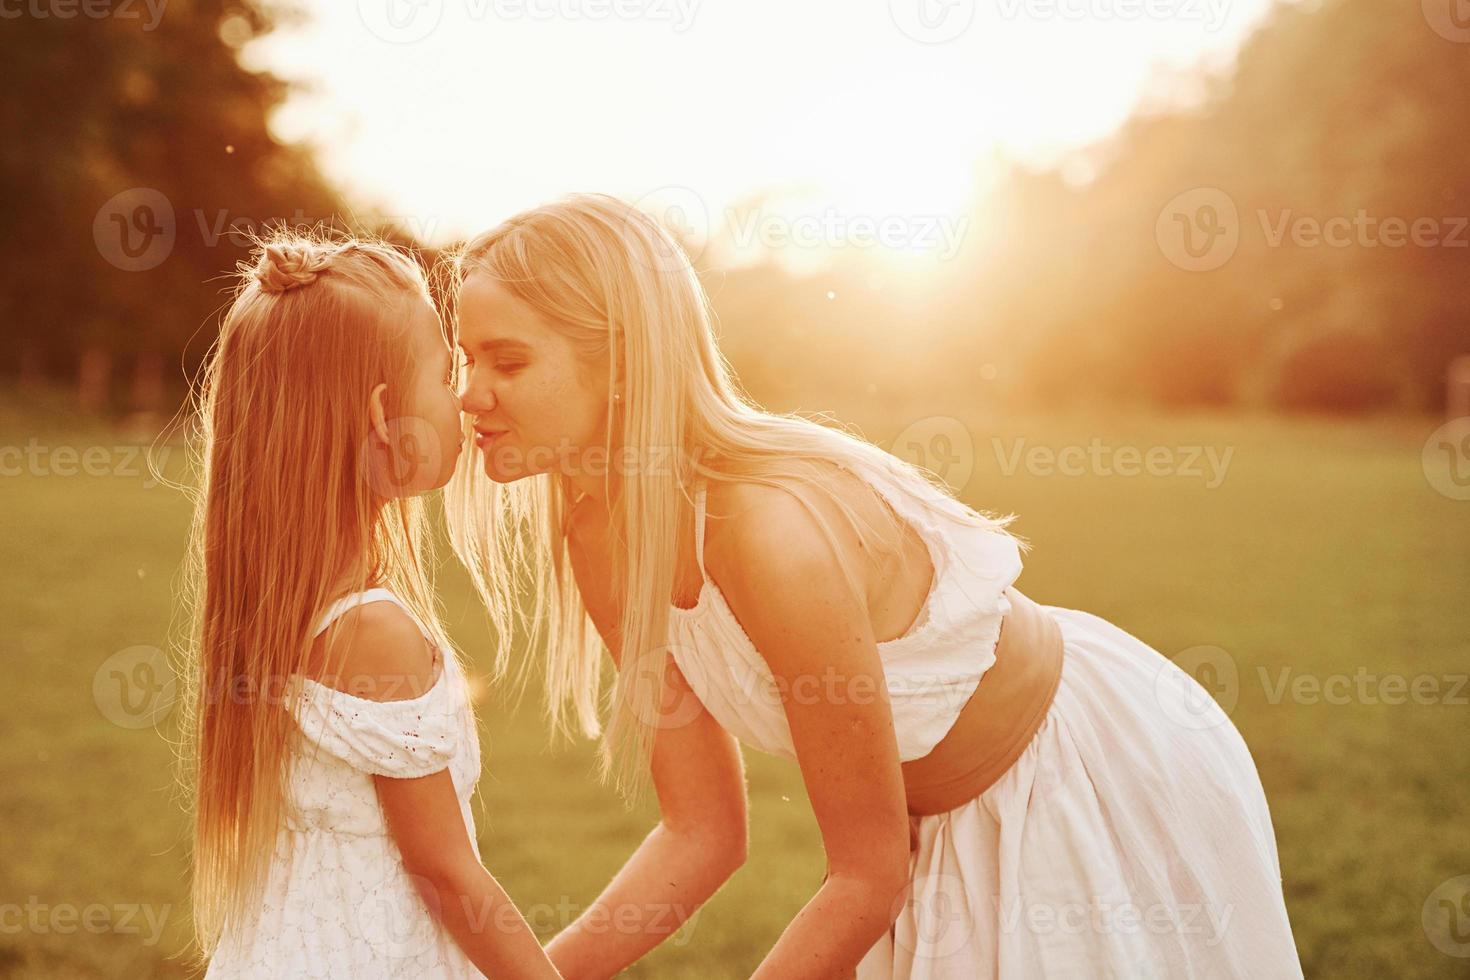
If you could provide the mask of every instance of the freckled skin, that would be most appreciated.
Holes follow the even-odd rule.
[[[534,310],[486,274],[470,274],[459,293],[460,344],[468,365],[461,394],[464,410],[479,429],[508,430],[484,448],[486,475],[505,484],[534,474],[577,466],[589,448],[604,446],[608,392],[605,360],[590,364],[569,341]]]

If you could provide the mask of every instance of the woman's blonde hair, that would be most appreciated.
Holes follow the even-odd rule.
[[[679,505],[699,479],[762,484],[793,492],[831,538],[831,528],[804,494],[830,500],[869,547],[884,533],[865,524],[834,490],[834,466],[877,469],[936,512],[1001,531],[1009,519],[982,515],[958,503],[940,481],[853,435],[804,417],[765,412],[739,391],[716,344],[707,297],[685,253],[659,223],[629,204],[607,195],[581,194],[529,210],[466,243],[453,258],[451,297],[469,275],[489,275],[569,339],[590,362],[605,356],[609,382],[607,457],[621,478],[620,491],[609,502],[614,538],[624,545],[621,567],[612,569],[613,588],[620,601],[621,660],[610,698],[611,717],[602,745],[602,770],[633,796],[642,785],[658,716],[675,574]],[[602,644],[589,620],[568,561],[566,524],[576,494],[566,473],[550,472],[501,486],[484,475],[479,454],[465,454],[445,494],[452,547],[466,566],[505,644],[513,630],[522,628],[545,661],[545,698],[553,732],[567,734],[575,723],[589,738],[601,734]],[[895,524],[883,543],[892,548],[899,532]]]
[[[414,369],[407,321],[415,302],[430,302],[424,276],[414,258],[382,242],[278,232],[259,242],[252,264],[241,264],[239,280],[196,397],[199,481],[186,575],[192,623],[183,672],[186,687],[181,776],[190,800],[194,825],[192,901],[199,951],[204,956],[259,903],[280,825],[295,735],[286,682],[306,667],[317,617],[336,596],[380,584],[392,589],[442,643],[423,540],[423,502],[393,497],[370,475],[375,447],[368,407],[372,389],[385,382],[387,417],[404,415]]]

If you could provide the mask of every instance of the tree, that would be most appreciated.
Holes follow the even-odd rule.
[[[193,0],[152,8],[141,4],[106,7],[106,16],[88,16],[99,8],[31,7],[0,29],[0,63],[9,97],[0,107],[0,126],[12,137],[0,149],[0,199],[5,200],[0,256],[6,270],[0,308],[17,361],[54,376],[69,377],[83,360],[144,370],[165,361],[192,369],[213,340],[213,313],[224,301],[222,277],[247,253],[241,231],[271,220],[332,223],[343,207],[304,149],[280,144],[268,131],[269,114],[287,93],[280,80],[241,68],[237,49],[273,25],[260,7],[220,0]]]

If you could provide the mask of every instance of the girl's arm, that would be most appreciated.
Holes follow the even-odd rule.
[[[476,967],[488,977],[539,980],[561,977],[512,900],[476,856],[471,844],[448,768],[427,776],[407,779],[373,776],[391,834],[403,855],[404,866],[429,908]]]
[[[902,906],[909,884],[909,826],[894,725],[885,679],[864,598],[848,586],[837,557],[806,508],[783,490],[746,486],[708,563],[734,613],[775,674],[805,783],[823,839],[828,861],[828,878],[783,933],[754,976],[792,980],[850,975],[865,953],[888,931]],[[846,532],[834,512],[830,525]],[[848,554],[860,554],[851,535],[850,546]]]
[[[372,776],[388,827],[401,853],[404,866],[428,907],[481,972],[498,979],[552,980],[559,977],[537,939],[504,890],[476,857],[448,768],[418,778]],[[366,604],[343,618],[349,629],[333,629],[333,640],[345,639],[339,686],[361,697],[387,701],[387,691],[413,698],[431,689],[439,669],[422,633],[407,614],[388,602]]]
[[[652,780],[660,809],[660,821],[591,906],[546,947],[552,959],[566,977],[578,980],[613,977],[677,930],[746,860],[748,834],[745,784],[738,744],[706,711],[670,658],[666,663],[661,718],[651,757]],[[617,609],[607,586],[610,556],[604,531],[594,523],[582,522],[569,539],[571,560],[583,602],[616,662],[621,654],[616,635]]]

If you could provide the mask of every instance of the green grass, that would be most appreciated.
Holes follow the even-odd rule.
[[[1295,936],[1309,977],[1470,977],[1470,960],[1445,956],[1425,938],[1420,910],[1438,883],[1470,871],[1465,820],[1470,811],[1470,689],[1457,704],[1310,703],[1269,697],[1281,669],[1321,678],[1358,671],[1450,677],[1470,670],[1470,505],[1433,491],[1419,461],[1431,421],[1352,422],[1224,418],[990,419],[965,418],[975,451],[965,499],[989,510],[1014,511],[1033,546],[1020,587],[1040,601],[1096,611],[1172,656],[1200,644],[1225,648],[1239,668],[1233,718],[1252,748],[1272,805]],[[1,476],[7,519],[0,555],[0,613],[8,706],[0,715],[0,904],[11,910],[0,921],[0,977],[181,977],[191,974],[177,957],[187,926],[185,828],[170,783],[171,748],[157,731],[120,729],[103,717],[92,698],[93,676],[109,655],[135,645],[166,646],[189,509],[179,494],[139,476]],[[594,779],[590,746],[549,752],[533,696],[516,712],[495,695],[480,706],[486,759],[478,826],[485,861],[547,933],[594,896],[652,824],[649,810],[628,811]],[[822,878],[821,846],[795,767],[750,753],[752,858],[680,938],[628,973],[640,977],[745,977]],[[1067,476],[1002,470],[1017,435],[1032,445],[1209,446],[1235,449],[1224,482],[1213,490],[1191,476]],[[88,422],[22,406],[0,403],[0,446],[120,445],[128,438]],[[450,564],[440,580],[452,633],[475,662],[491,661],[483,620],[457,568]],[[95,905],[107,910],[93,930],[29,918],[30,908]],[[857,420],[875,440],[891,439],[908,421],[895,415]],[[166,917],[162,940],[148,945],[142,918],[121,920],[135,906]]]

